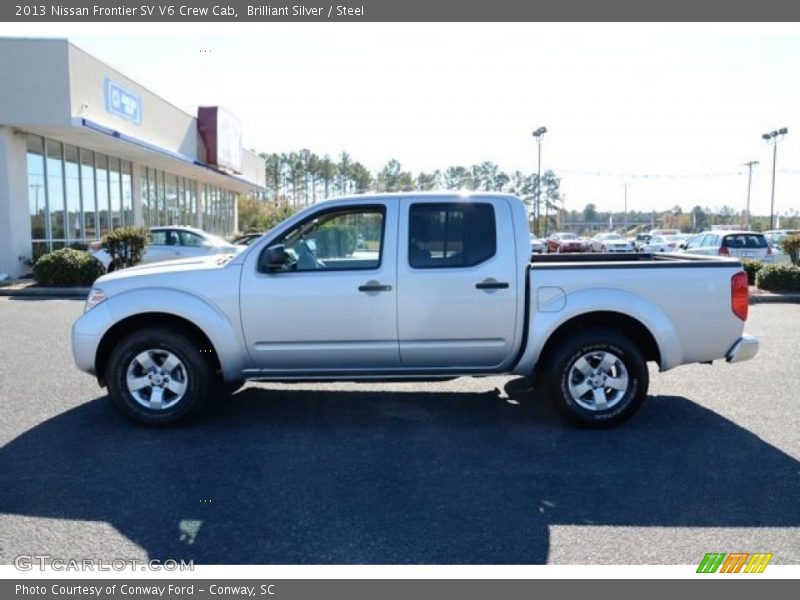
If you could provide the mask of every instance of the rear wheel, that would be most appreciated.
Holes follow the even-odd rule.
[[[116,408],[124,415],[138,424],[148,426],[157,426],[173,424],[187,420],[197,415],[206,403],[220,392],[220,383],[211,355],[202,353],[203,345],[191,335],[182,331],[164,328],[150,328],[131,333],[120,341],[110,355],[106,372],[109,393]]]
[[[592,428],[606,428],[615,426],[629,419],[641,406],[645,399],[649,382],[649,377],[645,360],[639,347],[617,330],[599,328],[577,333],[561,341],[544,367],[542,374],[546,392],[558,412],[573,425]]]

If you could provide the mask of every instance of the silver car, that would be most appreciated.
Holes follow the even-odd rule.
[[[764,234],[750,231],[709,231],[694,235],[683,243],[680,247],[682,252],[699,255],[726,256],[751,259],[771,263],[774,257],[773,252]]]
[[[148,263],[226,253],[237,254],[247,247],[234,245],[217,236],[196,228],[181,226],[162,226],[150,228],[149,233],[149,242],[146,248],[141,263]],[[112,271],[111,257],[101,246],[101,242],[97,241],[89,245],[89,252],[102,263],[107,270]]]
[[[633,250],[631,243],[619,234],[613,233],[602,233],[594,236],[591,240],[591,252],[598,252],[607,253],[618,252],[632,252]]]

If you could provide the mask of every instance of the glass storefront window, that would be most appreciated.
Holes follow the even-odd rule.
[[[64,221],[64,191],[63,154],[62,143],[49,140],[45,140],[47,159],[46,164],[48,199],[50,222],[50,238],[54,240],[65,238]]]
[[[83,220],[85,231],[85,238],[90,241],[99,239],[99,233],[97,225],[97,211],[95,190],[94,161],[94,152],[80,149],[80,186],[83,203]]]
[[[169,225],[181,225],[178,205],[177,190],[177,176],[170,174],[165,174],[165,200],[166,216],[165,223]]]
[[[126,161],[121,161],[121,174],[122,214],[122,220],[124,225],[129,226],[134,225],[133,210],[132,170],[131,162]]]
[[[71,241],[84,239],[81,206],[79,162],[78,150],[76,146],[64,145],[64,152],[65,161],[64,165],[66,200],[66,218],[65,222],[66,236]]]
[[[235,230],[234,213],[236,194],[219,187],[145,166],[139,167],[141,221],[134,220],[133,199],[134,165],[129,161],[28,133],[27,142],[28,201],[33,257],[54,249],[75,243],[87,243],[98,239],[117,226],[142,224],[147,227],[164,225],[202,226],[206,231],[225,235]]]
[[[111,228],[114,229],[123,225],[121,209],[122,208],[120,174],[120,159],[109,157],[108,167],[109,185],[109,200],[111,212]]]
[[[27,159],[28,181],[29,210],[31,222],[32,240],[45,240],[49,237],[47,233],[47,211],[43,138],[29,134],[27,142]]]
[[[111,218],[109,208],[108,175],[108,156],[99,153],[95,153],[96,175],[96,184],[97,202],[99,214],[100,234],[101,236],[110,231],[111,225]]]

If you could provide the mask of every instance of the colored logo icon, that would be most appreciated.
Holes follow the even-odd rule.
[[[773,556],[773,553],[706,553],[695,572],[699,573],[763,573]]]

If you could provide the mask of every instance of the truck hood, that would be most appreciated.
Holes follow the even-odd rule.
[[[113,287],[125,287],[128,282],[136,286],[144,285],[146,280],[152,279],[167,280],[171,277],[183,278],[187,274],[199,271],[217,270],[225,267],[237,255],[233,254],[218,254],[205,256],[180,259],[143,264],[112,272],[97,279],[93,287],[103,287],[109,283]]]

